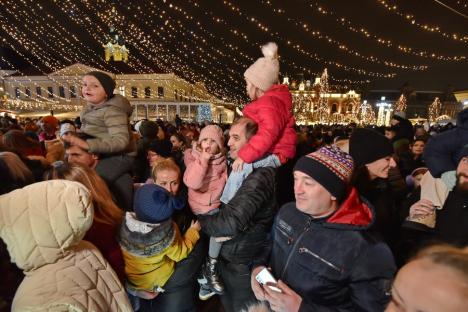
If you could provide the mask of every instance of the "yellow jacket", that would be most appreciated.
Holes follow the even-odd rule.
[[[157,225],[152,225],[136,220],[133,213],[127,213],[126,219],[122,224],[120,235],[120,242],[125,262],[125,270],[127,278],[127,287],[138,290],[157,291],[158,287],[162,288],[170,277],[174,271],[175,263],[186,258],[192,250],[199,238],[199,232],[193,228],[189,228],[183,237],[176,223],[170,220]],[[154,226],[149,232],[143,234],[140,232],[132,232],[129,228],[129,222],[143,223],[143,225]],[[142,239],[142,236],[148,236]]]

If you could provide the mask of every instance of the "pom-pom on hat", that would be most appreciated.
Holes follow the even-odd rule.
[[[350,138],[349,147],[349,151],[354,160],[356,167],[359,167],[373,162],[384,157],[391,156],[394,152],[394,150],[390,140],[383,135],[373,130],[361,128],[355,129]]]
[[[222,129],[219,126],[215,125],[208,125],[202,129],[200,133],[198,142],[201,142],[202,140],[207,138],[211,139],[215,141],[219,147],[220,151],[224,149],[224,137]]]
[[[97,71],[92,71],[87,73],[86,72],[85,76],[94,76],[100,83],[104,89],[106,93],[108,99],[112,98],[114,95],[114,91],[116,87],[116,83],[114,79],[107,74],[103,72]]]
[[[300,158],[297,162],[294,168],[294,171],[300,171],[310,176],[320,184],[332,195],[340,202],[345,198],[349,183],[353,170],[353,160],[351,156],[341,150],[335,145],[323,147],[316,151]]]
[[[264,57],[260,58],[247,69],[244,74],[244,77],[254,85],[263,91],[266,91],[271,88],[274,84],[278,82],[279,70],[278,51],[278,47],[275,42],[270,42],[261,47]]]

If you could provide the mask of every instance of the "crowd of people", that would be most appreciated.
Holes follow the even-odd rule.
[[[245,71],[246,90],[251,102],[245,106],[242,116],[229,125],[183,121],[143,120],[130,122],[132,107],[125,97],[114,94],[115,81],[103,72],[89,72],[83,77],[82,96],[88,102],[77,120],[59,120],[52,115],[36,119],[17,120],[7,116],[1,117],[0,172],[0,263],[5,281],[1,287],[0,309],[11,306],[12,311],[50,310],[85,311],[197,311],[201,300],[218,297],[223,307],[218,311],[464,311],[468,305],[468,110],[460,111],[456,125],[442,127],[411,124],[402,111],[394,114],[391,127],[344,125],[296,126],[292,113],[292,99],[287,86],[277,84],[279,72],[276,43],[269,43],[262,48],[263,55]]]

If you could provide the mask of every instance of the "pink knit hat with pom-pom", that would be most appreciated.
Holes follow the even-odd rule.
[[[279,70],[279,64],[277,50],[278,52],[278,47],[275,42],[270,42],[261,47],[264,57],[260,58],[247,69],[244,74],[244,77],[254,85],[263,91],[266,91],[272,87],[272,85],[278,82]]]

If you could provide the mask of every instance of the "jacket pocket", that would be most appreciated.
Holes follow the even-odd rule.
[[[344,272],[344,269],[339,267],[339,266],[329,261],[322,256],[321,256],[305,247],[300,247],[298,250],[299,254],[306,254],[311,256],[320,262],[324,264],[328,267],[341,274]]]

